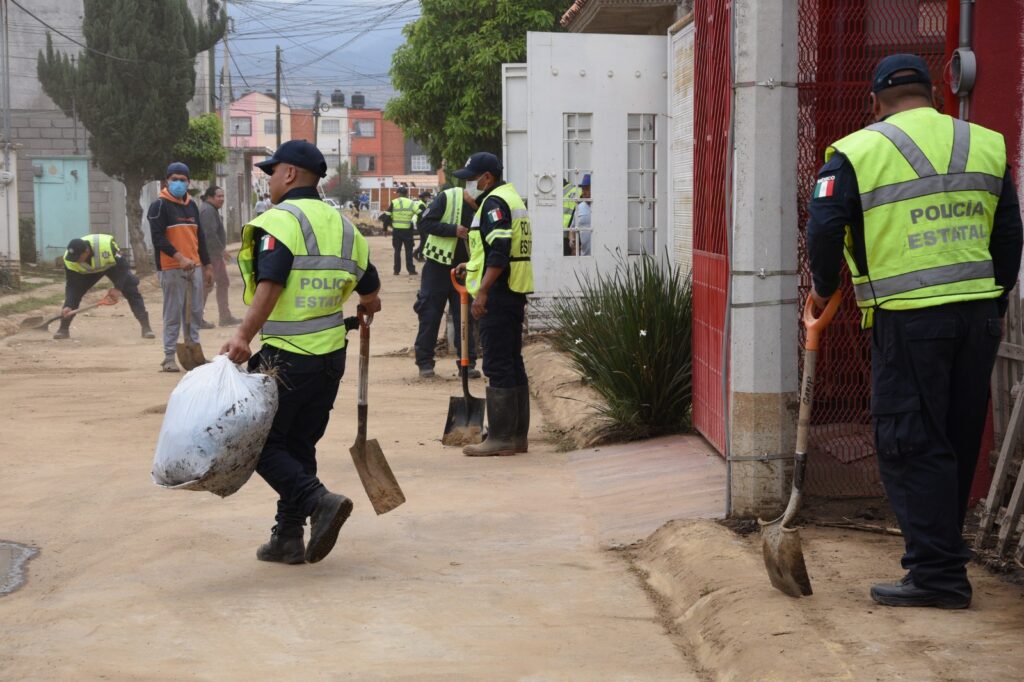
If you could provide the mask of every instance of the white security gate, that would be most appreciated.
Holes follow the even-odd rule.
[[[536,327],[545,300],[576,289],[576,275],[611,269],[618,255],[671,254],[668,196],[668,110],[667,37],[658,36],[528,33],[525,89],[523,81],[524,65],[504,65],[503,127],[507,178],[514,183],[527,202],[532,223],[535,288],[531,311],[531,327]],[[582,187],[590,180],[590,196],[583,195],[572,217],[571,230],[563,227],[563,195],[566,183]],[[512,101],[526,89],[525,134],[522,102]]]

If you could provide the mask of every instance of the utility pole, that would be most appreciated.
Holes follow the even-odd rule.
[[[215,67],[216,59],[215,46],[209,49],[207,57],[208,61],[208,104],[210,112],[216,112],[215,81]],[[216,20],[217,10],[217,0],[207,0],[207,5],[208,25],[212,26]]]
[[[318,138],[318,132],[321,101],[321,93],[318,89],[315,94],[315,100],[312,114],[314,126],[313,142],[314,146],[317,146]]]
[[[276,101],[276,137],[277,147],[280,147],[282,142],[281,102],[281,78],[282,74],[281,63],[281,50],[280,46],[276,46],[276,83],[275,87]]]

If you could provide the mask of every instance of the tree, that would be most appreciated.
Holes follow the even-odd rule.
[[[348,162],[342,162],[337,169],[337,174],[329,179],[324,188],[325,195],[335,197],[343,205],[348,201],[356,201],[361,191],[358,174],[350,171],[350,167]]]
[[[137,269],[144,274],[152,270],[141,228],[142,211],[138,201],[145,183],[162,177],[176,145],[188,132],[187,104],[195,92],[195,57],[210,48],[222,37],[228,19],[222,9],[214,25],[195,21],[185,0],[84,0],[83,34],[87,47],[74,64],[66,54],[55,52],[49,34],[45,51],[40,51],[36,70],[45,93],[69,116],[73,107],[90,135],[89,146],[95,164],[108,175],[125,183],[130,238]]]
[[[391,72],[392,84],[401,93],[387,104],[385,115],[401,127],[407,136],[420,142],[428,152],[435,167],[446,159],[459,167],[472,152],[486,150],[497,152],[501,149],[501,63],[525,61],[527,31],[560,31],[558,22],[569,3],[564,0],[423,0],[421,18],[402,29],[407,41],[393,55]]]
[[[216,114],[211,113],[189,120],[187,131],[174,147],[173,152],[174,159],[185,163],[189,168],[194,178],[215,178],[216,164],[226,161],[227,156],[221,142],[223,130],[220,119]]]

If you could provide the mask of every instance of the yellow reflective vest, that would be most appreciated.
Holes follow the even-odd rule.
[[[415,206],[413,201],[407,197],[398,197],[391,202],[391,209],[392,227],[396,230],[412,229],[413,220],[415,213]]]
[[[65,267],[69,270],[83,274],[99,273],[108,270],[116,264],[116,256],[119,250],[113,236],[105,234],[90,234],[80,238],[89,243],[92,253],[92,257],[84,263],[79,263],[69,257],[66,251],[63,259]]]
[[[336,210],[316,199],[298,199],[284,201],[255,218],[244,227],[238,261],[245,284],[244,303],[250,304],[256,289],[255,261],[260,245],[255,244],[255,234],[258,229],[266,233],[265,239],[276,239],[293,254],[293,264],[284,288],[261,332],[261,339],[264,344],[299,354],[323,355],[345,347],[344,305],[368,266],[369,252],[366,240],[351,224],[343,221]]]
[[[430,233],[426,241],[423,252],[425,257],[443,265],[451,265],[454,259],[454,254],[457,243],[457,237],[442,237]],[[463,204],[463,189],[455,187],[444,191],[446,203],[445,213],[440,220],[441,223],[457,226],[461,225]]]
[[[867,271],[861,272],[854,258],[852,234],[848,226],[845,251],[864,328],[872,326],[874,309],[907,310],[963,301],[997,298],[1004,290],[996,284],[989,248],[990,234],[1006,168],[1005,142],[999,133],[942,114],[927,106],[898,113],[835,142],[826,150],[826,161],[837,151],[848,159],[856,173],[863,213]],[[830,179],[822,178],[818,187]]]
[[[576,208],[582,195],[582,189],[574,184],[568,184],[563,189],[563,229],[569,229]]]
[[[532,240],[529,216],[524,202],[512,184],[506,183],[501,185],[488,195],[501,198],[508,205],[511,212],[511,229],[492,229],[486,237],[487,245],[491,245],[495,239],[504,238],[511,240],[511,248],[509,270],[509,288],[515,292],[527,294],[533,292],[533,275],[531,259],[532,251]],[[485,198],[483,198],[475,215],[469,233],[470,259],[467,265],[466,287],[471,295],[477,296],[486,266],[486,252],[480,228]]]

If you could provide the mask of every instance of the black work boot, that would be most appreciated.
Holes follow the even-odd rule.
[[[155,335],[150,325],[148,314],[146,314],[141,318],[139,320],[141,328],[141,334],[142,338],[151,339],[155,338]]]
[[[883,605],[899,607],[930,607],[944,609],[961,609],[969,607],[971,598],[969,586],[963,593],[943,592],[918,587],[911,578],[906,577],[897,583],[891,584],[879,584],[872,587],[869,594],[875,602]]]
[[[70,338],[69,327],[70,329],[70,320],[62,319],[58,330],[54,333],[53,338],[59,340],[61,340]]]
[[[305,551],[305,560],[309,563],[317,563],[328,555],[335,545],[340,529],[352,512],[353,502],[343,495],[326,492],[319,499],[310,517],[311,530],[309,543]]]
[[[479,444],[466,446],[463,451],[466,456],[497,456],[514,455],[517,451],[516,444],[519,388],[502,388],[486,387],[486,409],[488,421],[488,432],[484,441]]]
[[[528,439],[530,423],[530,395],[529,386],[521,386],[516,389],[518,392],[517,402],[518,412],[518,418],[515,436],[515,443],[516,453],[524,453],[528,452]]]
[[[269,541],[258,548],[256,555],[259,560],[289,564],[301,564],[305,562],[304,554],[303,531],[302,526],[294,526],[274,525]]]

